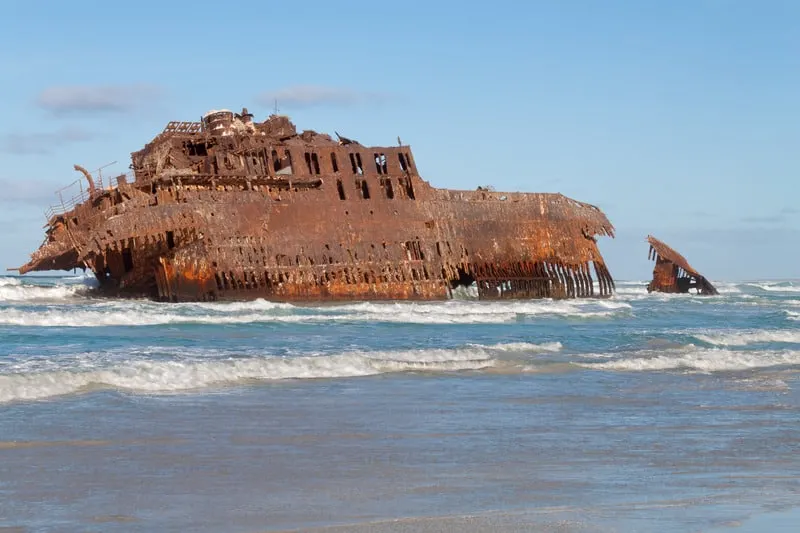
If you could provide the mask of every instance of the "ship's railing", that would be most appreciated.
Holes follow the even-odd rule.
[[[55,192],[59,199],[59,203],[51,206],[45,212],[45,216],[48,221],[54,216],[66,213],[74,208],[78,204],[84,202],[89,199],[89,191],[83,188],[83,179],[78,179]]]
[[[119,181],[123,180],[129,184],[135,180],[135,174],[132,170],[130,172],[118,175],[109,179],[108,189],[116,189],[119,185]]]
[[[202,131],[202,122],[188,122],[170,121],[161,133],[184,133],[191,134],[198,133]]]
[[[74,209],[75,206],[101,194],[106,190],[114,189],[118,187],[120,179],[125,179],[129,184],[134,176],[133,172],[128,173],[118,175],[107,180],[108,182],[106,186],[100,173],[94,178],[95,182],[95,189],[92,195],[86,187],[83,179],[78,179],[56,191],[55,194],[59,199],[58,203],[50,206],[45,212],[45,217],[48,222],[55,216],[64,214]]]

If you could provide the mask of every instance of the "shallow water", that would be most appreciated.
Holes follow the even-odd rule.
[[[719,283],[720,296],[648,295],[642,282],[622,282],[611,300],[478,302],[468,290],[451,302],[297,305],[269,303],[166,304],[91,298],[83,278],[0,278],[0,526],[33,531],[260,531],[360,525],[365,530],[463,530],[470,519],[474,529],[566,531],[722,531],[760,523],[800,507],[800,393],[800,281]]]

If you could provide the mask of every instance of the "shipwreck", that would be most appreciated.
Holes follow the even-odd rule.
[[[244,108],[240,114],[225,110],[208,112],[199,122],[171,122],[142,149],[131,154],[131,171],[104,183],[102,176],[75,165],[81,176],[76,194],[48,211],[45,241],[18,272],[88,269],[97,277],[101,294],[117,297],[143,297],[172,302],[263,298],[284,301],[392,299],[447,299],[458,285],[476,285],[480,299],[606,297],[613,293],[614,282],[597,247],[597,236],[613,236],[613,226],[599,208],[555,193],[498,192],[480,186],[477,190],[436,189],[420,177],[409,145],[367,147],[350,138],[298,130],[288,117],[274,114],[259,123]]]
[[[691,289],[695,289],[696,293],[702,295],[717,295],[718,291],[707,279],[689,265],[684,257],[666,244],[652,236],[648,236],[646,240],[650,243],[649,259],[655,261],[653,277],[647,287],[648,292],[681,293],[689,293]]]

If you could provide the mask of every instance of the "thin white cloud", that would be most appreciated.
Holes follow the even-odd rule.
[[[64,86],[55,86],[45,89],[38,96],[35,102],[38,106],[55,114],[59,115],[75,113],[120,113],[129,112],[161,96],[163,91],[157,86],[146,84],[129,84],[127,85],[114,85],[98,86],[86,85]]]
[[[4,179],[0,178],[0,187],[4,193],[0,197],[0,203],[17,205],[22,204],[32,204],[44,208],[57,203],[57,197],[55,192],[59,187],[59,185],[40,180],[18,179]]]
[[[266,106],[273,106],[276,101],[279,108],[285,107],[297,109],[315,107],[347,107],[366,104],[378,104],[388,99],[388,95],[375,92],[364,92],[346,88],[330,87],[310,85],[296,85],[273,91],[264,92],[255,98],[258,102]]]
[[[800,213],[800,210],[791,206],[785,206],[775,214],[762,216],[752,216],[742,217],[739,221],[749,224],[778,224],[791,222],[792,217]]]
[[[93,138],[92,134],[81,129],[73,127],[67,127],[51,132],[23,133],[14,133],[3,135],[0,139],[0,151],[17,155],[42,154],[50,153],[57,149],[70,144],[87,141]]]
[[[742,217],[740,220],[745,223],[750,224],[778,224],[784,222],[786,219],[786,215],[780,213],[776,215],[756,216]]]

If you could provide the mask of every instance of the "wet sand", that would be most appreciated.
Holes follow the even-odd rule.
[[[411,518],[348,524],[344,525],[276,531],[279,533],[478,533],[490,532],[497,533],[522,533],[526,532],[545,533],[601,533],[614,531],[572,520],[548,520],[533,513],[517,513],[499,512],[468,516],[448,516]]]

